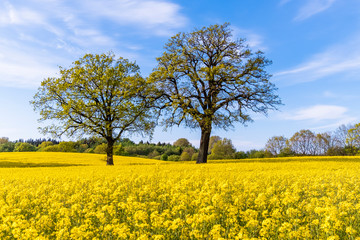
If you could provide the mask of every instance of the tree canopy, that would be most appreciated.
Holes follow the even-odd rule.
[[[60,67],[60,77],[51,77],[44,80],[41,85],[32,102],[34,109],[40,112],[41,117],[41,121],[51,120],[51,124],[41,129],[46,133],[50,133],[59,136],[65,134],[69,136],[80,135],[96,135],[105,139],[107,143],[107,165],[113,165],[113,145],[125,132],[130,133],[141,133],[150,134],[154,126],[154,118],[156,115],[151,107],[151,101],[144,96],[148,95],[149,87],[146,80],[140,75],[139,67],[135,63],[121,57],[116,59],[114,54],[111,53],[107,54],[87,54],[78,60],[74,62],[70,68],[64,68]]]
[[[206,163],[212,126],[225,129],[232,127],[234,122],[246,123],[252,120],[249,113],[254,112],[266,113],[270,109],[276,109],[277,105],[281,104],[279,97],[275,94],[276,88],[269,80],[270,76],[264,69],[272,62],[267,59],[261,51],[253,52],[246,44],[244,39],[234,40],[228,24],[214,25],[197,30],[190,33],[180,33],[172,37],[165,46],[165,51],[161,57],[157,58],[158,64],[150,76],[151,81],[155,82],[162,97],[162,106],[166,112],[163,123],[166,127],[183,124],[191,128],[201,128],[200,148],[197,163]]]

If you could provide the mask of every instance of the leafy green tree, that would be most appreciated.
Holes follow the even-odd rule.
[[[101,144],[95,147],[94,152],[94,153],[99,154],[105,154],[107,150],[107,145],[108,144],[105,143]]]
[[[221,140],[221,137],[217,136],[211,136],[209,141],[209,145],[208,154],[210,154],[212,149],[213,149],[213,147],[216,142]]]
[[[346,138],[346,144],[351,147],[353,147],[360,148],[360,123],[356,124],[351,128],[348,130]]]
[[[168,159],[168,155],[166,154],[162,154],[160,160],[167,161]]]
[[[15,148],[15,143],[11,142],[6,142],[2,144],[0,144],[0,152],[13,152]]]
[[[60,149],[61,152],[77,152],[76,147],[77,144],[75,142],[69,141],[67,142],[60,142],[58,145]]]
[[[191,157],[189,153],[184,151],[180,156],[180,160],[183,161],[190,161],[191,159]]]
[[[209,158],[214,159],[230,159],[235,157],[235,153],[236,151],[230,139],[225,138],[222,140],[220,140],[215,143],[213,147],[211,155],[210,154]]]
[[[168,157],[168,161],[179,161],[180,160],[180,156],[178,155],[171,155]]]
[[[157,58],[158,64],[150,76],[150,80],[156,83],[158,94],[162,96],[160,106],[164,108],[165,112],[163,124],[167,127],[183,124],[191,128],[200,128],[201,132],[200,148],[197,163],[206,163],[211,132],[213,127],[225,129],[232,127],[234,122],[246,123],[252,120],[248,112],[256,112],[265,113],[270,109],[275,109],[281,102],[275,93],[276,87],[269,81],[270,75],[264,70],[271,62],[265,58],[261,51],[254,53],[247,46],[244,39],[234,40],[228,23],[221,25],[214,25],[189,33],[180,33],[172,37],[165,46],[165,51],[161,57]]]
[[[96,135],[106,140],[107,144],[106,155],[107,153],[107,165],[113,165],[113,147],[115,142],[120,139],[124,132],[131,133],[151,133],[154,126],[154,110],[151,108],[149,98],[144,96],[150,95],[148,82],[140,75],[138,66],[134,63],[122,58],[116,59],[113,53],[97,55],[87,54],[73,63],[71,67],[67,69],[60,67],[60,77],[47,78],[42,83],[32,102],[34,109],[40,112],[42,121],[50,120],[53,124],[42,129],[44,133],[51,133],[57,136],[66,134],[70,137],[78,135]]]
[[[50,141],[45,141],[41,143],[38,147],[39,151],[41,151],[47,147],[50,146],[54,145],[54,143]]]
[[[31,152],[36,151],[36,147],[28,143],[24,142],[19,142],[15,144],[14,152]]]
[[[180,147],[186,147],[191,145],[189,141],[185,138],[180,138],[174,142],[173,145],[173,146]]]

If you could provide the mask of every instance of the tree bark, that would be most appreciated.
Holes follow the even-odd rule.
[[[107,147],[106,151],[107,155],[107,165],[114,165],[113,158],[113,152],[114,140],[111,138],[107,139]]]
[[[202,127],[201,130],[201,137],[200,144],[199,153],[196,164],[204,163],[207,163],[207,157],[209,145],[210,138],[211,132],[211,126],[209,127]]]

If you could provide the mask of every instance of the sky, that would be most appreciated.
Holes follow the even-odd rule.
[[[138,64],[144,77],[148,76],[156,65],[156,57],[160,57],[169,38],[179,32],[190,32],[203,27],[229,22],[234,38],[245,38],[249,47],[255,51],[260,49],[273,64],[266,69],[272,76],[271,80],[278,89],[277,93],[283,102],[278,111],[270,111],[267,116],[259,114],[251,114],[254,121],[246,125],[236,124],[228,131],[215,128],[211,134],[230,139],[238,151],[263,148],[270,137],[277,136],[284,136],[288,138],[301,129],[309,129],[316,133],[333,131],[342,124],[355,123],[360,122],[360,14],[360,0],[228,0],[224,1],[208,0],[187,1],[183,0],[39,0],[0,0],[0,137],[7,137],[11,140],[49,137],[41,134],[38,129],[40,116],[29,103],[45,78],[59,76],[59,66],[67,68],[75,61],[87,53],[107,53],[111,51]],[[200,131],[183,127],[174,127],[166,131],[161,127],[157,127],[151,141],[172,143],[179,138],[187,138],[194,146],[199,146]],[[136,142],[148,139],[137,136],[128,136]]]

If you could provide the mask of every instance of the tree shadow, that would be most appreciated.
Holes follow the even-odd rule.
[[[0,168],[25,168],[44,167],[61,167],[80,166],[88,166],[84,164],[76,164],[58,163],[45,163],[47,162],[41,163],[32,163],[18,162],[4,161],[0,161]]]

